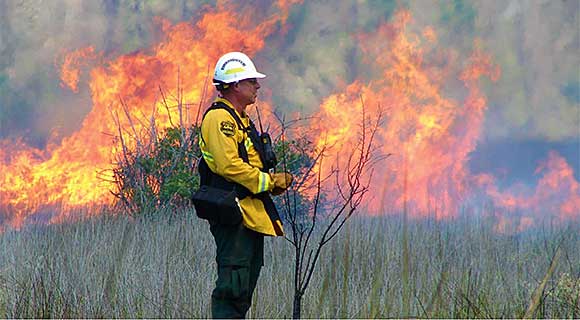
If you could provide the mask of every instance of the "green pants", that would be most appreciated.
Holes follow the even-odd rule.
[[[241,224],[233,226],[232,225],[213,224],[209,227],[216,243],[216,260],[218,268],[218,277],[212,295],[212,318],[244,318],[250,306],[253,293],[256,286],[260,271],[263,264],[263,258],[264,236],[245,227]]]

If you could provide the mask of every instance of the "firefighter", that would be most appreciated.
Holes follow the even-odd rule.
[[[263,262],[264,236],[280,236],[284,234],[282,222],[269,194],[277,195],[282,193],[291,185],[293,178],[289,173],[275,173],[263,164],[272,162],[264,152],[265,146],[259,138],[257,130],[246,113],[247,106],[255,103],[260,84],[257,79],[264,78],[264,74],[258,72],[248,56],[240,52],[231,52],[222,56],[216,63],[213,82],[218,92],[218,96],[204,115],[201,126],[200,146],[202,153],[202,160],[199,167],[200,175],[209,177],[203,183],[226,190],[236,190],[239,207],[239,220],[232,219],[230,215],[220,215],[220,211],[215,213],[216,218],[208,218],[210,229],[216,244],[216,257],[218,276],[211,298],[212,318],[244,318],[249,308]]]

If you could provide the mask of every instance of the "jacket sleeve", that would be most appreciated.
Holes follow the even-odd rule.
[[[203,121],[201,126],[202,142],[202,154],[209,168],[215,173],[231,181],[242,185],[255,194],[266,191],[271,191],[274,186],[272,179],[269,174],[261,171],[259,167],[254,167],[244,161],[239,157],[238,150],[238,141],[242,141],[244,137],[243,133],[239,130],[234,118],[227,111],[218,109],[208,112]]]

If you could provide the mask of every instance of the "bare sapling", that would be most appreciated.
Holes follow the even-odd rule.
[[[288,230],[285,238],[294,247],[294,277],[293,318],[298,320],[301,316],[302,299],[311,281],[324,247],[342,230],[345,224],[362,205],[370,186],[374,166],[389,155],[380,155],[375,148],[376,134],[383,121],[383,113],[379,112],[371,116],[365,114],[364,102],[361,111],[361,119],[357,129],[359,133],[355,142],[344,148],[325,142],[316,151],[309,143],[308,139],[298,138],[289,143],[284,143],[285,136],[289,129],[289,125],[279,118],[282,128],[281,140],[281,165],[283,170],[291,172],[295,178],[295,182],[281,198],[277,199]],[[302,166],[294,164],[302,159]],[[326,166],[326,161],[333,161],[330,166]]]

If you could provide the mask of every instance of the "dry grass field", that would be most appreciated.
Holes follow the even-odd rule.
[[[559,318],[576,318],[580,316],[580,226],[576,224],[564,226],[541,226],[516,235],[497,234],[490,220],[461,217],[452,221],[410,220],[404,229],[400,216],[370,217],[359,216],[352,219],[324,252],[317,271],[304,299],[302,315],[309,318],[380,318],[389,317],[516,318],[524,316],[535,290],[544,279],[559,242],[561,255],[538,300],[536,317]],[[210,294],[215,280],[214,245],[207,223],[190,211],[177,212],[155,212],[136,219],[105,214],[84,221],[45,226],[29,226],[19,231],[7,231],[0,235],[0,318],[170,318],[205,318],[210,316]],[[267,238],[266,243],[266,259],[249,318],[288,318],[292,315],[293,251],[284,238]]]

